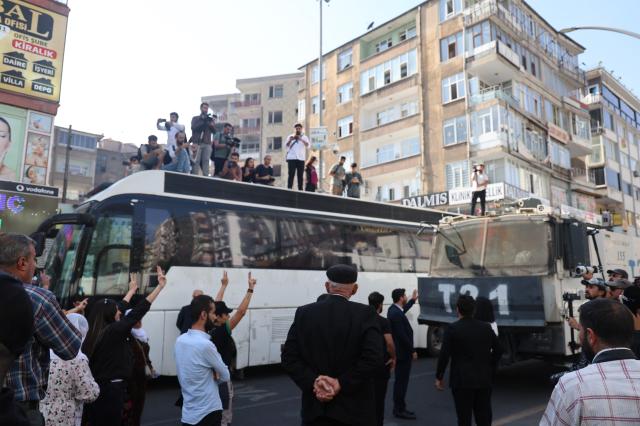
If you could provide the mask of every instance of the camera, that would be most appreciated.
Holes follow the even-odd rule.
[[[158,118],[157,121],[157,123],[165,122],[169,121],[167,120],[162,118]]]
[[[587,273],[593,273],[597,272],[599,268],[596,266],[590,266],[578,265],[575,270],[576,275],[583,275]]]
[[[239,138],[229,135],[224,135],[224,144],[225,144],[230,147],[237,147],[241,144],[241,140]]]

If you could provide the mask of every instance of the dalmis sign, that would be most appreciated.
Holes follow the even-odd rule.
[[[449,204],[449,196],[448,192],[439,192],[402,199],[402,204],[405,206],[423,208],[428,208],[432,207],[445,206]]]

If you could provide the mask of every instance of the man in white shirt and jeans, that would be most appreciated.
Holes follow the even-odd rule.
[[[474,166],[472,177],[471,179],[472,187],[471,215],[475,215],[475,208],[477,200],[480,199],[481,207],[481,215],[484,216],[485,214],[486,192],[487,187],[489,183],[489,178],[484,172],[484,163],[480,163]]]
[[[178,337],[174,348],[178,379],[181,387],[183,401],[181,421],[183,426],[220,426],[223,409],[217,382],[228,382],[230,378],[230,373],[207,332],[212,328],[215,317],[215,305],[211,296],[199,295],[192,300],[190,307],[193,324],[187,332]]]
[[[174,159],[176,155],[176,137],[177,133],[185,131],[185,126],[178,123],[178,115],[175,111],[170,114],[170,120],[160,119],[157,120],[157,129],[163,131],[167,131],[167,150],[172,159]]]
[[[288,188],[292,190],[294,177],[297,173],[298,190],[303,191],[304,166],[306,157],[306,148],[310,146],[309,138],[302,133],[303,126],[297,122],[294,127],[296,132],[287,138],[286,146],[287,150],[286,159],[288,167]]]

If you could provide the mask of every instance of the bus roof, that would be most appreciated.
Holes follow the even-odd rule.
[[[424,221],[435,225],[442,217],[454,215],[440,210],[406,207],[387,203],[366,201],[357,199],[338,197],[332,195],[291,190],[263,185],[238,182],[208,177],[161,171],[160,170],[139,172],[122,179],[90,198],[87,202],[99,202],[118,195],[129,194],[151,195],[193,199],[203,199],[207,201],[232,202],[255,204],[265,207],[310,210],[333,214],[360,216],[398,221],[418,223]]]

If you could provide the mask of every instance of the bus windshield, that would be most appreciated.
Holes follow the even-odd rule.
[[[547,275],[550,270],[551,225],[543,219],[524,217],[522,218],[489,218],[482,220],[475,220],[441,227],[434,242],[431,276],[458,278],[482,276],[520,276]]]
[[[73,273],[76,267],[78,249],[84,225],[63,225],[59,230],[47,255],[44,269],[51,278],[51,285],[50,289],[59,301],[66,300],[72,283]]]

